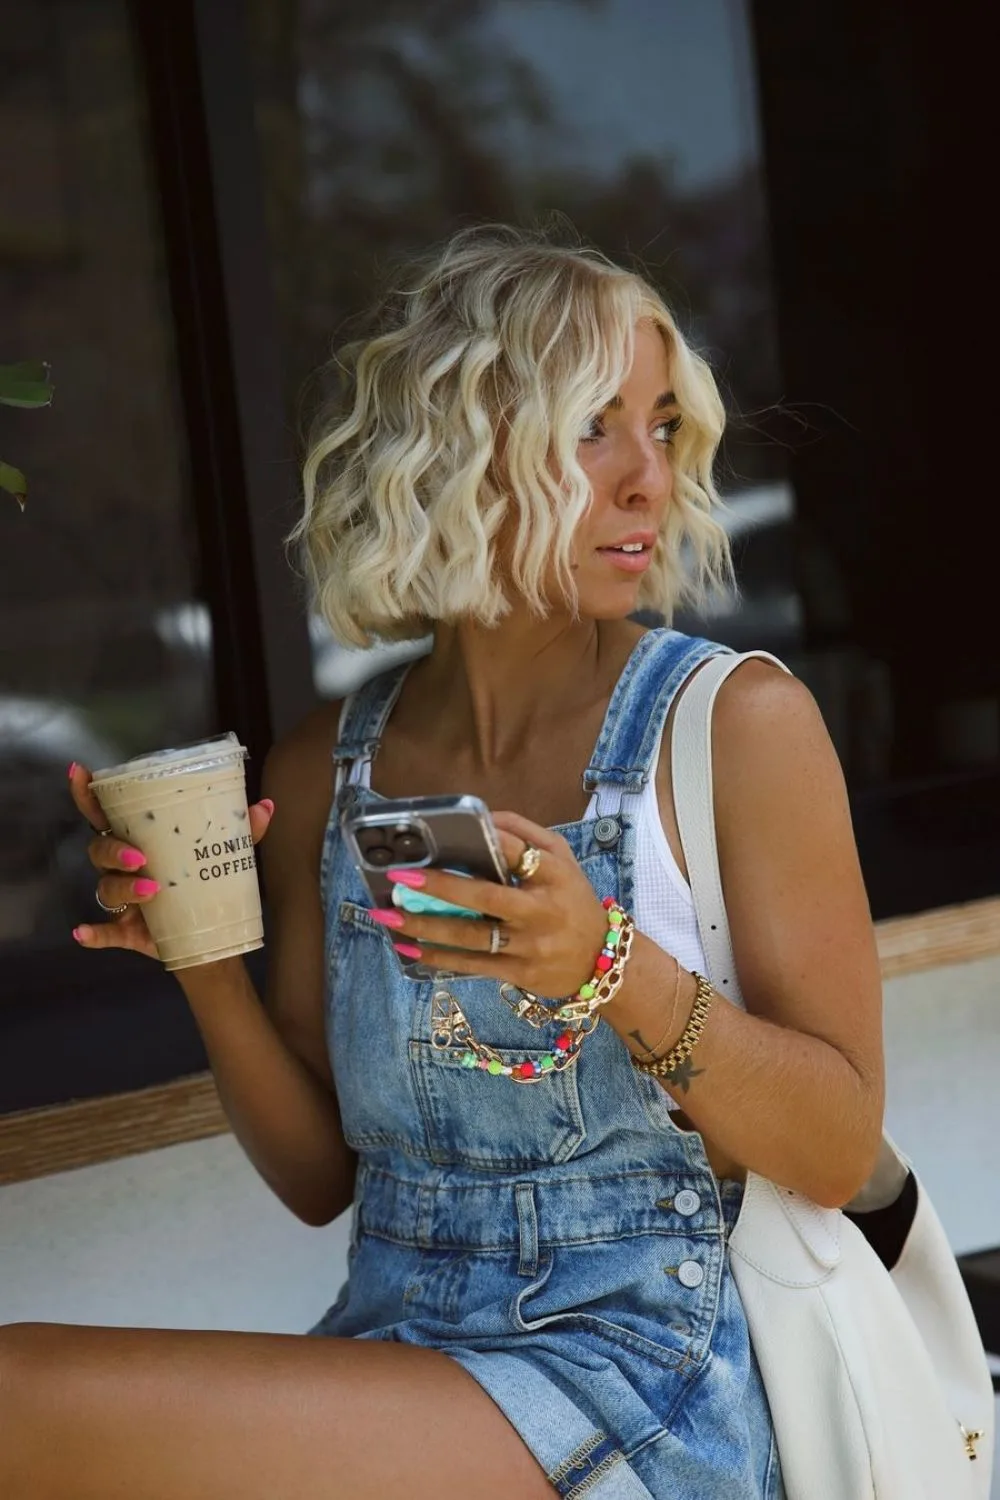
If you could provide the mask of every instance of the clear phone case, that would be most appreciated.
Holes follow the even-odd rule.
[[[511,879],[488,808],[479,798],[469,795],[387,800],[365,806],[355,805],[344,812],[341,829],[376,907],[394,907],[393,884],[386,873],[389,868],[428,868],[445,869],[508,885]],[[396,954],[403,972],[414,981],[445,977],[451,973]]]

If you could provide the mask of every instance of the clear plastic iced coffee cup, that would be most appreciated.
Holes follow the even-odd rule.
[[[115,835],[143,851],[148,862],[143,873],[159,883],[160,891],[141,908],[164,968],[178,970],[253,951],[263,946],[262,910],[245,784],[245,749],[231,732],[190,746],[158,751],[94,773],[91,785]]]

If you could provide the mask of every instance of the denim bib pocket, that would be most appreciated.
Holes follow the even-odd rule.
[[[438,1164],[453,1163],[486,1170],[513,1171],[569,1161],[584,1142],[586,1134],[577,1085],[575,1065],[556,1073],[550,1072],[536,1082],[519,1083],[462,1065],[460,1049],[436,1049],[430,1042],[411,1040],[409,1046],[411,1072],[432,1158]],[[503,1064],[539,1061],[547,1054],[546,1048],[493,1048]],[[500,1107],[506,1094],[516,1106],[507,1113]]]

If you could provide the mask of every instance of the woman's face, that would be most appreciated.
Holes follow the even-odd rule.
[[[572,567],[582,616],[600,619],[622,618],[636,610],[638,595],[672,492],[671,445],[681,417],[670,384],[669,360],[663,337],[653,322],[642,320],[636,327],[633,365],[616,399],[590,420],[578,446],[578,459],[592,486],[592,503],[574,538]]]

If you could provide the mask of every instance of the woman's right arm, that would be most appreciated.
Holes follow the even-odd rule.
[[[317,711],[268,754],[262,788],[275,810],[262,845],[268,897],[268,968],[265,1000],[261,1001],[240,958],[183,970],[177,974],[203,1038],[222,1103],[237,1138],[256,1169],[280,1199],[298,1217],[310,1225],[325,1225],[351,1204],[357,1159],[344,1140],[325,1041],[324,919],[319,888],[319,871],[324,831],[333,794],[331,751],[339,709],[331,704]]]

